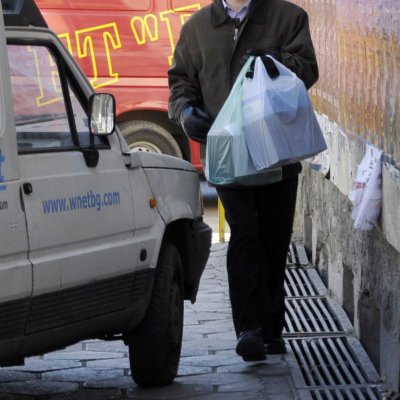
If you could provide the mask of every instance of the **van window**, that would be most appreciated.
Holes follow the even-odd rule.
[[[42,150],[63,150],[89,144],[89,134],[87,114],[74,94],[70,83],[68,84],[74,121],[78,136],[73,137],[62,87],[56,60],[49,48],[41,46],[13,45],[7,45],[9,58],[13,101],[16,125],[17,141],[19,151]],[[95,143],[101,143],[100,138],[94,138]]]
[[[12,92],[16,125],[18,149],[73,147],[74,144],[71,133],[56,62],[48,48],[41,46],[8,45]]]

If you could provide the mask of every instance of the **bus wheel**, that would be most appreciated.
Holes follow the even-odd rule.
[[[121,131],[130,149],[134,149],[135,151],[154,152],[182,158],[182,151],[174,138],[166,129],[154,123],[147,121],[128,121],[130,122],[123,123],[119,125]]]

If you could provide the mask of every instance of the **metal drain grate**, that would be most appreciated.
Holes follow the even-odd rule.
[[[285,304],[286,309],[285,322],[285,334],[286,338],[290,334],[299,336],[334,333],[344,333],[344,328],[334,312],[332,310],[327,299],[325,298],[295,298],[291,299],[286,299]]]
[[[313,387],[324,387],[329,386],[333,387],[358,386],[381,382],[375,371],[370,367],[365,368],[366,364],[366,359],[363,353],[354,352],[354,348],[350,344],[347,337],[329,337],[327,338],[289,339],[290,346],[299,364],[304,379],[307,385]],[[357,354],[361,354],[361,360],[358,358]]]
[[[381,398],[379,392],[376,388],[366,387],[357,387],[353,388],[348,388],[326,389],[317,389],[309,391],[312,399],[319,400],[380,400]]]
[[[306,400],[379,400],[383,397],[379,394],[384,392],[381,380],[358,339],[353,336],[354,329],[349,319],[342,308],[331,298],[316,269],[309,265],[305,248],[301,245],[291,244],[288,252],[287,265],[285,277],[285,305],[286,309],[284,335],[295,357],[297,368],[293,374],[296,386],[301,394],[300,398]]]
[[[285,295],[288,297],[296,297],[315,296],[319,295],[318,291],[313,285],[311,280],[306,271],[300,268],[290,267],[286,269],[285,282]]]

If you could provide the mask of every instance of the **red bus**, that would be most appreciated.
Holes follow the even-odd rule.
[[[117,101],[117,121],[130,148],[143,151],[153,151],[180,157],[192,162],[201,173],[200,150],[198,144],[188,139],[181,128],[169,121],[167,111],[169,91],[167,77],[167,71],[172,62],[173,53],[182,25],[193,12],[210,3],[211,0],[40,0],[35,0],[48,24],[58,35],[85,72],[96,91],[113,93]]]

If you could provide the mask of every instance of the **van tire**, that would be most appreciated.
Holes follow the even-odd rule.
[[[136,384],[146,387],[153,386],[163,386],[171,383],[177,375],[179,365],[182,341],[183,327],[183,287],[182,268],[180,256],[176,248],[171,243],[163,243],[160,251],[150,303],[145,318],[134,332],[128,336],[129,355],[132,377]]]
[[[138,151],[153,152],[169,155],[182,158],[182,152],[178,144],[172,135],[163,127],[152,122],[146,121],[130,121],[125,123],[121,123],[119,126],[122,133],[130,149],[134,149]]]

